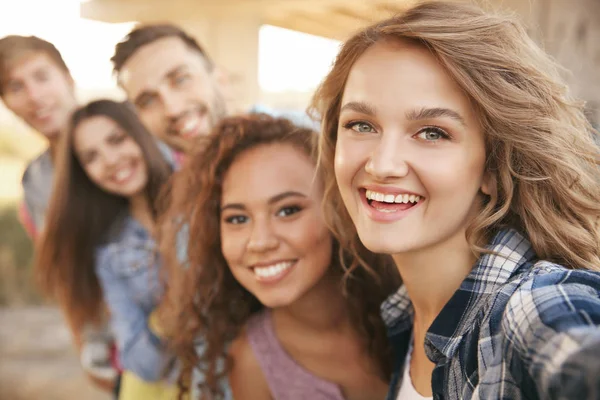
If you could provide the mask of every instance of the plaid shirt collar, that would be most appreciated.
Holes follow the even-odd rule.
[[[470,273],[436,318],[426,335],[425,348],[433,360],[439,360],[442,355],[449,358],[454,355],[464,335],[473,328],[475,319],[481,309],[486,303],[486,298],[494,294],[514,276],[523,270],[531,267],[536,256],[529,241],[514,229],[506,229],[497,233],[486,248],[493,254],[485,254],[481,256]],[[410,337],[405,334],[412,329],[414,309],[403,284],[397,292],[390,296],[381,306],[381,313],[391,338],[401,336]]]

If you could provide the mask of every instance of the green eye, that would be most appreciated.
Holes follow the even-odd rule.
[[[301,208],[297,206],[288,206],[290,207],[285,207],[280,210],[277,215],[280,216],[284,216],[282,217],[289,216],[295,214],[301,210]]]
[[[244,216],[232,216],[225,219],[225,222],[229,224],[242,224],[248,221],[248,217]]]
[[[426,141],[433,142],[438,141],[442,139],[447,139],[451,137],[443,130],[439,128],[435,127],[426,127],[417,133],[418,137]]]

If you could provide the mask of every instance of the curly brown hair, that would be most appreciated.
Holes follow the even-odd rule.
[[[182,377],[180,384],[182,394],[190,389],[185,379],[195,367],[203,372],[206,380],[198,385],[204,399],[222,398],[223,394],[218,382],[230,371],[231,361],[227,354],[227,346],[241,331],[249,317],[264,307],[254,296],[238,283],[230,271],[221,251],[220,232],[220,202],[224,175],[237,157],[247,150],[269,144],[288,144],[308,155],[316,165],[317,134],[313,131],[297,127],[287,119],[275,118],[262,114],[225,118],[192,155],[184,169],[177,173],[169,192],[171,199],[169,210],[163,217],[159,242],[168,270],[169,278],[163,306],[162,323],[170,328],[171,344],[183,363]],[[399,285],[397,274],[389,258],[372,254],[363,248],[359,260],[340,250],[335,240],[332,266],[343,276],[349,265],[360,262],[374,267],[382,274],[376,275],[359,268],[353,274],[345,276],[345,293],[353,324],[364,339],[366,348],[378,363],[382,377],[388,381],[391,372],[390,357],[384,326],[379,314],[380,303]],[[204,349],[199,355],[195,347],[198,340],[203,342]],[[183,248],[187,249],[185,258],[178,256]]]

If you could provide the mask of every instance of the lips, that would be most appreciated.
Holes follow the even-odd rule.
[[[51,118],[53,114],[54,110],[54,107],[47,106],[45,107],[41,107],[35,110],[32,114],[33,118],[36,120],[44,122]]]
[[[202,134],[202,128],[205,122],[204,118],[207,118],[207,114],[200,109],[187,111],[176,119],[170,127],[169,132],[173,135],[179,136],[186,139],[196,137]]]
[[[373,200],[368,200],[369,205],[379,211],[391,213],[392,212],[407,210],[413,207],[416,205],[411,203],[407,204],[389,203],[381,202]]]
[[[281,280],[290,273],[293,268],[296,264],[298,260],[286,260],[284,261],[279,261],[266,263],[262,263],[254,265],[251,269],[253,272],[257,281],[264,283],[275,283]]]
[[[388,223],[394,222],[404,218],[420,206],[424,202],[425,198],[410,192],[401,191],[397,190],[393,192],[382,189],[372,190],[363,188],[359,190],[359,195],[361,199],[361,203],[365,209],[367,216],[375,222]],[[407,201],[403,202],[406,196]]]
[[[130,163],[122,167],[117,168],[115,172],[111,175],[110,179],[116,183],[120,185],[124,184],[130,180],[134,174],[137,168],[137,163]]]
[[[190,118],[184,123],[182,128],[179,131],[179,135],[180,135],[185,138],[191,138],[199,135],[200,119],[198,118]]]

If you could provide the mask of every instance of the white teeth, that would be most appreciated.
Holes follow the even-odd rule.
[[[130,168],[125,168],[118,171],[114,174],[115,179],[118,181],[122,181],[126,179],[131,175],[132,171],[132,169]]]
[[[258,277],[267,278],[275,276],[290,268],[295,262],[289,261],[287,262],[283,262],[275,264],[270,266],[262,267],[255,267],[254,272]]]
[[[374,200],[379,202],[392,203],[418,203],[420,199],[420,196],[416,195],[403,194],[399,194],[395,196],[391,194],[386,194],[375,192],[370,190],[366,190],[366,198],[369,200]]]
[[[184,134],[192,131],[196,129],[199,124],[199,120],[196,118],[191,118],[193,119],[188,119],[180,130],[180,133]]]

